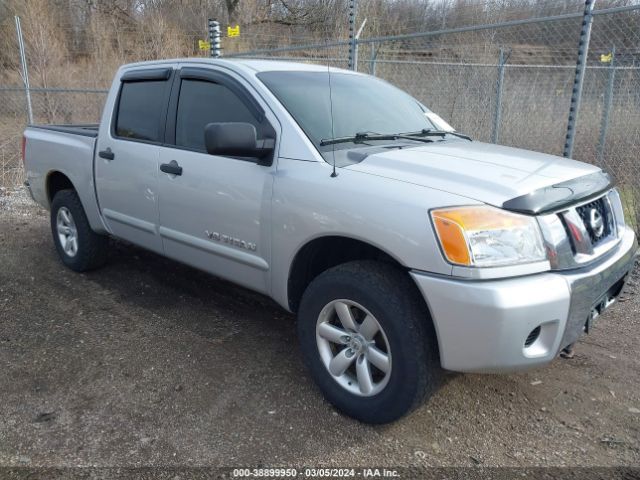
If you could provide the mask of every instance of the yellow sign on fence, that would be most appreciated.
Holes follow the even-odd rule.
[[[202,40],[198,40],[198,46],[200,50],[208,51],[210,48],[210,42]]]
[[[240,36],[240,27],[239,25],[235,25],[235,27],[228,26],[227,31],[228,37],[236,37]]]
[[[600,59],[601,63],[611,63],[612,61],[612,57],[613,57],[612,53],[607,53],[609,54],[601,54]]]

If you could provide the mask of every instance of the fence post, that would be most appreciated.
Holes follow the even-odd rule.
[[[357,70],[357,52],[358,44],[355,30],[356,26],[357,0],[349,0],[349,48],[348,65],[349,69],[353,70]]]
[[[606,142],[606,138],[608,127],[611,107],[612,103],[614,86],[616,70],[615,65],[615,46],[612,46],[611,57],[607,86],[604,99],[603,112],[599,140],[598,144],[597,159],[600,166],[604,166],[604,153]]]
[[[369,74],[373,76],[377,75],[376,74],[376,62],[378,53],[378,49],[376,43],[371,43],[371,54],[369,70]]]
[[[565,144],[563,155],[566,157],[572,157],[574,144],[577,121],[581,101],[585,70],[586,66],[593,20],[593,12],[595,0],[586,0],[578,47],[578,53],[569,114]]]
[[[27,65],[25,50],[20,19],[16,14],[15,19],[16,30],[19,48],[21,65],[22,73],[21,73],[25,91],[28,123],[33,125],[33,115],[31,97],[30,86]]]
[[[210,53],[211,58],[219,58],[221,55],[221,38],[220,25],[218,21],[209,18],[208,23],[209,31]]]
[[[503,87],[505,67],[506,59],[504,49],[505,48],[501,47],[499,53],[498,71],[496,91],[496,100],[492,133],[491,142],[495,144],[498,142],[501,123],[502,100],[503,92]]]

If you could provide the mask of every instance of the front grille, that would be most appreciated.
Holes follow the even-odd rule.
[[[613,232],[613,217],[608,203],[604,196],[594,201],[576,208],[577,212],[581,218],[591,241],[592,246],[596,246],[608,238]]]
[[[607,254],[620,243],[627,231],[622,214],[622,206],[617,190],[613,189],[596,199],[588,200],[584,203],[565,207],[558,212],[539,216],[538,221],[543,232],[548,252],[548,256],[552,270],[562,270],[581,267],[590,263]],[[598,221],[594,229],[593,214]],[[601,219],[600,229],[598,227]]]

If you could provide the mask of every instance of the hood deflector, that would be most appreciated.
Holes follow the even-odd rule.
[[[528,214],[542,214],[557,210],[574,203],[596,197],[613,187],[610,177],[604,171],[594,173],[536,190],[528,194],[513,198],[503,203],[502,207],[506,210]]]

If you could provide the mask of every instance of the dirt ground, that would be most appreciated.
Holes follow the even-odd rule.
[[[640,466],[640,299],[636,292],[638,281],[633,279],[619,303],[598,321],[594,332],[579,343],[574,360],[558,359],[543,369],[512,375],[455,375],[429,402],[404,419],[386,426],[368,426],[341,415],[325,402],[303,368],[294,329],[294,318],[266,298],[127,244],[114,242],[108,266],[86,275],[65,270],[55,255],[46,213],[33,205],[22,193],[3,190],[0,199],[0,467],[71,466],[320,466]]]

